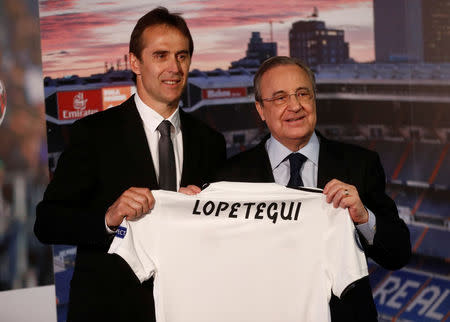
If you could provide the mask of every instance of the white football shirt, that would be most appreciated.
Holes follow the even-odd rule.
[[[211,185],[197,195],[191,196],[169,191],[152,191],[156,201],[154,209],[146,216],[137,221],[124,221],[118,231],[108,252],[118,254],[126,260],[141,282],[154,276],[154,292],[157,322],[223,322],[330,321],[329,302],[332,292],[338,297],[350,283],[367,275],[367,265],[364,253],[358,246],[355,228],[347,211],[328,204],[321,192],[308,192],[292,189],[273,183],[252,183],[220,182]]]

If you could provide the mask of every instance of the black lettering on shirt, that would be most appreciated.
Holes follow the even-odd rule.
[[[259,204],[258,204],[256,213],[255,214],[255,219],[263,219],[263,216],[258,215],[263,212],[263,211],[266,206],[266,204],[265,203],[261,203]]]
[[[215,204],[211,201],[209,201],[205,203],[203,207],[203,211],[205,215],[209,215],[213,212],[215,208]]]
[[[277,208],[277,203],[273,202],[267,207],[267,215],[269,219],[271,219],[274,224],[276,223],[278,215],[278,212],[276,212]],[[273,214],[272,212],[272,208],[275,208]]]
[[[247,202],[249,203],[245,203],[242,205],[247,206],[246,215],[245,213],[245,218],[248,219],[249,217],[251,207],[255,205],[255,203],[253,203]]]
[[[229,214],[229,217],[232,218],[237,218],[237,214],[234,213],[241,207],[241,204],[239,203],[233,203],[231,206],[231,210]]]
[[[192,214],[195,215],[199,215],[202,213],[198,211],[198,207],[200,202],[200,200],[196,200]]]
[[[298,218],[298,217],[300,210],[301,206],[301,202],[298,202],[297,205],[296,209],[295,214],[294,220],[297,220]]]
[[[222,202],[222,201],[218,204],[215,216],[218,216],[219,214],[219,212],[226,210],[229,206],[230,205],[226,202]]]

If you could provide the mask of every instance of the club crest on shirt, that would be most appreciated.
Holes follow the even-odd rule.
[[[115,234],[116,237],[123,239],[125,237],[127,230],[127,228],[125,227],[119,226]]]

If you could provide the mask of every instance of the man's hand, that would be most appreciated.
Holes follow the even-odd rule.
[[[188,195],[195,195],[201,192],[201,188],[197,187],[199,186],[191,185],[186,186],[188,187],[180,187],[179,192]]]
[[[335,208],[339,207],[344,208],[348,208],[351,217],[354,223],[359,224],[367,223],[369,216],[368,212],[361,201],[357,190],[355,186],[344,183],[336,179],[332,179],[334,180],[329,181],[324,188],[323,192],[326,196],[327,203],[332,203]]]
[[[108,209],[105,216],[107,227],[114,228],[120,225],[124,218],[128,220],[135,220],[147,213],[154,207],[155,200],[151,192],[148,188],[142,188],[132,187],[122,193],[122,194]]]

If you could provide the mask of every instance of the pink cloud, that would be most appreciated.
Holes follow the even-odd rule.
[[[63,49],[74,46],[82,46],[87,41],[94,37],[94,31],[96,27],[112,26],[116,24],[117,20],[112,16],[107,14],[89,13],[69,13],[43,17],[41,19],[41,29],[42,49],[44,53],[51,50]]]
[[[65,1],[57,0],[42,0],[39,2],[40,10],[46,11],[61,10],[66,10],[71,9],[74,7],[77,2],[76,0],[63,0]]]
[[[46,76],[51,75],[55,75],[55,73],[59,73],[63,68],[62,66],[70,66],[70,70],[69,74],[77,74],[73,71],[82,71],[84,76],[86,71],[90,71],[94,69],[96,73],[101,72],[104,66],[104,62],[116,65],[118,59],[120,59],[123,67],[124,65],[124,55],[128,53],[128,43],[117,43],[119,44],[93,45],[80,48],[76,53],[62,52],[48,53],[43,62],[43,69]]]
[[[224,1],[220,0],[211,0],[207,1],[186,1],[185,4],[200,4],[202,8],[190,13],[195,13],[196,17],[187,19],[189,26],[194,28],[245,25],[252,25],[258,23],[266,23],[270,20],[283,20],[295,18],[305,18],[313,13],[313,8],[316,7],[321,11],[336,9],[344,5],[349,6],[371,2],[368,0],[314,0],[292,1],[284,1],[281,3],[276,3],[272,0],[249,1],[235,0]]]
[[[221,0],[195,1],[183,0],[176,4],[175,12],[183,12],[196,42],[196,48],[192,67],[212,69],[216,67],[227,68],[231,61],[244,57],[250,35],[251,26],[259,24],[253,31],[260,31],[264,41],[268,41],[269,21],[285,21],[285,25],[277,25],[274,29],[274,38],[278,43],[278,54],[287,54],[289,50],[286,31],[289,27],[287,22],[303,19],[312,13],[314,7],[319,8],[319,20],[321,12],[371,3],[371,0],[281,0],[275,3],[271,0],[250,1],[234,0],[225,1]],[[119,23],[123,26],[125,21],[129,21],[130,32],[137,18],[151,8],[147,5],[129,3],[119,7],[117,2],[107,0],[97,4],[103,11],[74,12],[75,0],[60,1],[54,0],[42,0],[40,4],[41,13],[50,12],[54,10],[66,10],[64,14],[46,16],[41,18],[41,28],[44,75],[58,75],[67,67],[67,74],[80,73],[84,75],[96,68],[96,73],[103,71],[104,62],[114,62],[128,53],[128,37],[112,43],[99,33],[99,28],[109,27],[114,33]],[[371,30],[365,30],[359,26],[345,26],[347,41],[352,34],[350,46],[353,55],[371,56],[365,48],[373,46],[367,40]],[[207,31],[214,27],[216,43],[213,49],[208,41],[212,39]],[[244,31],[230,32],[230,27],[243,27]],[[262,24],[266,30],[259,30]]]

